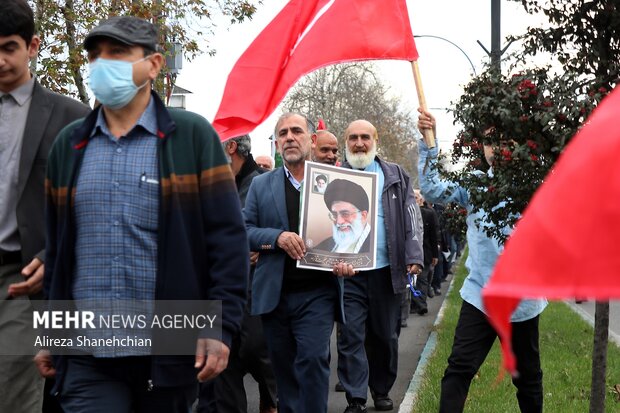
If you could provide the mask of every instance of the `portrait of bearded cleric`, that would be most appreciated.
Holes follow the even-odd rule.
[[[324,201],[328,211],[327,215],[332,223],[332,235],[324,240],[315,247],[318,250],[340,253],[353,253],[368,252],[370,248],[370,236],[371,228],[368,221],[369,199],[365,190],[359,184],[343,179],[335,179],[328,184],[324,193]]]

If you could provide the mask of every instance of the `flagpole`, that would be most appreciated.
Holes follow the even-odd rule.
[[[419,68],[417,61],[412,61],[411,63],[412,67],[414,80],[415,84],[420,107],[425,111],[428,111],[423,89]],[[433,148],[436,146],[434,133],[432,128],[430,129],[426,129],[422,132],[424,136],[425,143],[429,148]]]

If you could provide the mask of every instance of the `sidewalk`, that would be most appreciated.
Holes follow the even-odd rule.
[[[390,395],[394,402],[394,412],[398,412],[400,404],[402,403],[418,365],[422,353],[426,345],[435,322],[437,315],[445,297],[453,276],[451,275],[448,280],[442,284],[442,295],[428,300],[428,314],[421,316],[411,313],[408,322],[408,327],[402,329],[399,342],[399,353],[398,376]],[[334,387],[338,380],[336,371],[337,367],[337,357],[335,327],[331,341],[331,351],[332,357],[330,379],[330,387],[328,413],[343,413],[347,405],[344,393],[338,393],[334,391]],[[258,413],[258,391],[256,382],[249,375],[244,379],[248,402],[248,413]],[[376,412],[369,392],[367,405],[369,412]]]
[[[614,343],[618,346],[620,346],[620,301],[610,301],[609,328],[609,341]],[[566,300],[565,302],[578,314],[594,328],[595,306],[595,301],[585,301],[580,304],[576,304],[574,300]]]

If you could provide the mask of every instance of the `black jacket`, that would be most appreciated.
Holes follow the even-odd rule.
[[[439,244],[438,233],[439,225],[437,216],[434,210],[425,206],[420,206],[424,228],[423,244],[424,256],[424,266],[427,267],[431,265],[433,258],[438,258],[439,248]]]

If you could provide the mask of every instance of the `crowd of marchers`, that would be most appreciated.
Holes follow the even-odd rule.
[[[25,0],[0,1],[0,311],[0,411],[5,412],[221,412],[247,412],[244,376],[250,373],[259,384],[261,412],[313,413],[327,412],[330,336],[337,325],[338,388],[347,400],[346,413],[366,412],[368,390],[377,411],[395,409],[390,393],[398,370],[398,339],[410,313],[426,314],[427,300],[438,294],[464,241],[470,244],[469,274],[461,291],[463,303],[452,350],[441,386],[440,412],[462,412],[471,381],[497,335],[485,318],[480,293],[502,248],[475,226],[480,210],[468,218],[467,240],[454,239],[442,225],[442,203],[456,202],[468,208],[467,190],[441,180],[434,162],[438,152],[420,140],[420,190],[414,188],[405,169],[377,155],[381,140],[373,123],[353,118],[343,133],[344,154],[335,135],[326,129],[316,130],[312,121],[300,113],[281,114],[274,127],[275,141],[284,165],[275,168],[271,156],[253,157],[248,134],[222,142],[209,122],[193,112],[167,107],[151,88],[164,63],[156,27],[146,20],[128,16],[103,19],[86,35],[83,45],[89,64],[89,85],[97,103],[94,109],[42,87],[28,66],[40,47],[31,9]],[[43,349],[35,357],[8,355],[2,349],[31,322],[28,309],[8,318],[6,303],[27,299],[97,300],[111,304],[134,300],[214,300],[222,303],[221,336],[199,335],[194,356],[138,355],[130,348],[97,348],[87,354],[59,354]],[[299,234],[301,201],[306,165],[308,160],[376,174],[379,190],[375,222],[375,267],[359,271],[347,262],[338,262],[328,271],[300,268],[295,264],[309,251]],[[538,346],[538,317],[546,302],[525,300],[513,316],[514,342],[520,376],[514,379],[521,411],[542,412],[542,376]],[[323,174],[308,184],[323,196],[333,228],[330,252],[357,252],[367,236],[368,198],[356,188],[334,191]],[[419,130],[437,129],[432,114],[421,110]],[[86,333],[88,340],[106,339],[94,331]]]

